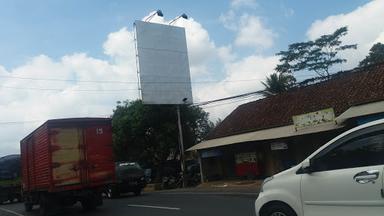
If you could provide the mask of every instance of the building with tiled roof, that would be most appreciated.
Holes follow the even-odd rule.
[[[198,151],[202,159],[203,169],[207,179],[214,178],[237,177],[245,175],[258,176],[263,176],[272,174],[299,162],[327,141],[346,130],[363,123],[380,118],[384,118],[384,64],[379,64],[374,66],[343,72],[333,75],[331,79],[307,86],[294,88],[287,92],[241,105],[232,112],[207,136],[205,140],[189,149]]]

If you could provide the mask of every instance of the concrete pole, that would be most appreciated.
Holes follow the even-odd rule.
[[[184,188],[186,186],[185,179],[185,162],[184,153],[183,136],[181,120],[180,109],[180,105],[177,105],[177,111],[178,123],[179,135],[179,139],[180,157],[180,161],[182,176],[182,187]]]
[[[203,169],[202,161],[201,154],[198,152],[197,152],[198,156],[198,161],[200,168],[201,182],[202,183],[204,183],[204,175],[203,172],[204,174]]]

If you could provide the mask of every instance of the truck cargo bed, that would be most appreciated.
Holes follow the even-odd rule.
[[[112,135],[111,120],[107,118],[73,118],[71,119],[63,119],[49,120],[42,125],[22,140],[21,141],[22,180],[23,186],[23,191],[28,192],[39,191],[54,192],[72,190],[78,190],[106,185],[114,180],[115,173],[112,149]]]

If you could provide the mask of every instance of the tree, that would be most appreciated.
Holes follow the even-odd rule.
[[[292,75],[284,73],[274,73],[267,77],[266,76],[266,81],[261,83],[264,85],[265,89],[262,94],[267,97],[273,95],[281,93],[286,91],[295,83],[295,79]]]
[[[136,161],[144,165],[152,167],[161,167],[163,163],[167,159],[171,152],[179,152],[177,117],[175,106],[157,105],[144,105],[141,100],[118,102],[113,114],[112,120],[113,130],[113,143],[115,155],[117,161]],[[198,107],[190,106],[181,106],[181,115],[185,149],[201,141],[212,128],[212,123],[208,119],[208,113]]]
[[[363,67],[375,64],[384,62],[384,44],[380,43],[377,43],[372,46],[368,55],[359,63],[359,67]]]
[[[288,73],[290,74],[294,72],[304,70],[313,71],[321,77],[326,78],[330,78],[330,69],[333,65],[343,63],[348,60],[341,58],[336,55],[341,51],[349,49],[357,49],[357,44],[347,45],[342,45],[341,37],[345,36],[348,32],[347,26],[341,28],[337,29],[334,33],[322,36],[313,41],[302,42],[290,44],[287,51],[282,51],[276,54],[280,56],[280,63],[276,66],[275,70],[280,73]]]

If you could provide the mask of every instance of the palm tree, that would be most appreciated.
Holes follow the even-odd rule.
[[[265,88],[262,94],[266,97],[274,95],[279,94],[286,91],[294,84],[296,80],[292,75],[284,73],[274,73],[266,77],[266,81],[265,82],[261,82],[264,86]]]

